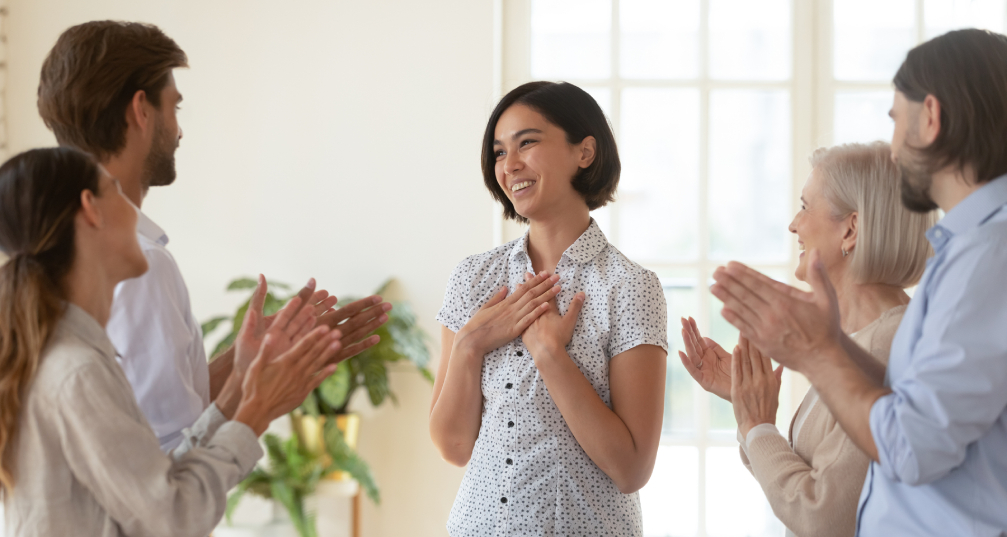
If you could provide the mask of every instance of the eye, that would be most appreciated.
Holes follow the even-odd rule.
[[[501,149],[499,149],[495,151],[495,157],[499,159],[505,155],[505,151]]]
[[[520,146],[522,147],[535,142],[538,140],[531,139],[521,140]]]

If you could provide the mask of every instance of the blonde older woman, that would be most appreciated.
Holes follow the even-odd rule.
[[[878,362],[857,364],[862,368],[883,371],[893,339],[909,299],[904,289],[917,283],[932,252],[923,232],[936,222],[936,214],[910,213],[900,202],[900,179],[897,167],[891,162],[889,144],[879,142],[868,145],[853,144],[817,150],[810,159],[813,169],[801,195],[801,208],[788,229],[796,235],[802,252],[795,276],[804,282],[808,266],[803,250],[819,249],[826,272],[837,292],[844,331],[858,344],[869,351]],[[779,370],[773,372],[770,360],[742,338],[732,356],[710,339],[701,337],[694,319],[682,320],[686,353],[679,353],[685,368],[704,389],[732,402],[738,422],[742,461],[760,483],[776,515],[788,528],[787,536],[849,536],[855,533],[856,507],[870,461],[845,434],[812,387],[789,425],[789,441],[779,434],[775,422],[780,387]]]

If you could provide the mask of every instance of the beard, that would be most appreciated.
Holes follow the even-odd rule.
[[[176,177],[174,154],[178,146],[178,140],[170,135],[162,122],[158,120],[155,125],[154,138],[151,149],[144,162],[144,173],[147,187],[156,186],[166,186],[172,184]]]

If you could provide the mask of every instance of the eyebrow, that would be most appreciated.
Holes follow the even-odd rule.
[[[524,129],[515,133],[511,138],[515,140],[526,134],[532,133],[536,133],[540,134],[544,132],[539,129],[533,128],[527,128],[529,129]],[[502,145],[502,142],[499,140],[494,140],[493,145]]]

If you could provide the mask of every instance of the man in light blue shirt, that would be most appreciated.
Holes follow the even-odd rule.
[[[726,304],[722,315],[766,353],[807,376],[847,434],[872,460],[858,507],[857,535],[890,537],[905,535],[962,536],[1007,536],[1007,37],[978,30],[964,30],[943,35],[911,50],[895,77],[893,158],[902,171],[902,199],[907,208],[921,212],[941,208],[947,215],[926,234],[935,250],[893,342],[887,371],[841,332],[836,296],[818,261],[818,251],[810,253],[812,293],[806,293],[774,281],[736,262],[717,270],[712,292]]]

